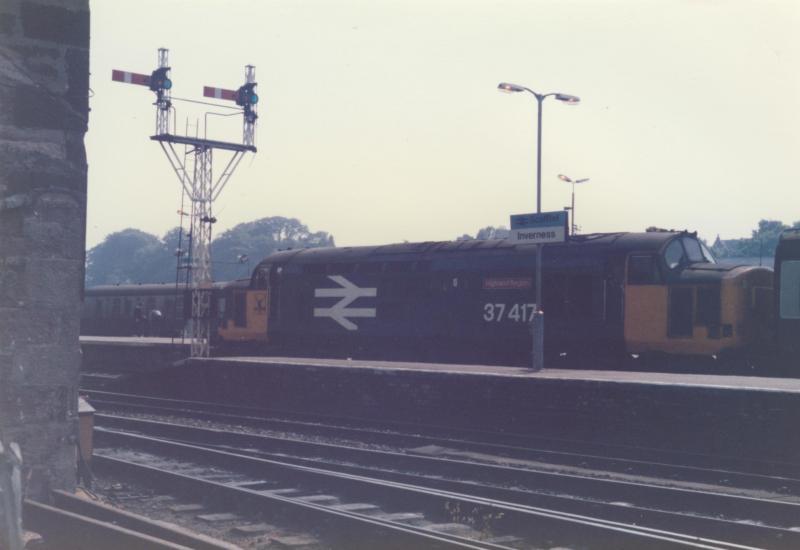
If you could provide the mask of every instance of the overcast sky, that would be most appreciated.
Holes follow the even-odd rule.
[[[174,97],[201,99],[203,84],[236,89],[244,80],[244,64],[255,64],[260,100],[255,154],[246,157],[215,205],[216,234],[237,224],[267,216],[297,217],[312,230],[332,232],[339,246],[450,239],[488,225],[508,225],[509,214],[535,211],[536,101],[530,94],[498,94],[497,83],[510,80],[541,92],[562,92],[580,96],[581,105],[567,106],[551,98],[544,102],[542,182],[544,211],[559,210],[570,203],[570,186],[558,180],[558,173],[592,180],[577,189],[577,222],[584,232],[640,231],[651,225],[698,231],[704,239],[745,237],[761,218],[800,221],[800,3],[795,0],[443,1],[92,0],[90,128],[86,140],[89,162],[88,248],[112,232],[132,226],[160,236],[178,224],[180,186],[158,144],[148,139],[154,132],[153,94],[147,88],[111,82],[112,68],[148,73],[157,66],[157,47],[169,47]],[[202,132],[206,106],[176,101],[179,132]],[[241,118],[209,117],[208,138],[236,141],[241,139]],[[218,174],[227,160],[221,151],[214,159]]]

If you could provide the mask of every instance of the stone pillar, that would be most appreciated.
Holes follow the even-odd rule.
[[[84,277],[87,162],[83,140],[88,118],[89,36],[89,0],[0,0],[0,435],[6,443],[19,442],[23,458],[23,478],[28,498],[47,499],[49,489],[72,489],[75,484],[76,470],[78,369],[80,364],[79,313]]]

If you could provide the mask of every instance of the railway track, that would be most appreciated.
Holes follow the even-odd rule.
[[[451,454],[469,454],[473,457],[485,456],[487,460],[521,461],[644,476],[679,482],[693,482],[800,495],[800,463],[758,461],[727,456],[716,456],[671,450],[591,443],[583,441],[524,436],[513,434],[396,423],[389,424],[360,419],[320,417],[306,414],[277,412],[212,403],[204,403],[88,390],[87,394],[98,408],[116,410],[129,414],[170,415],[281,434],[285,433],[314,438],[326,438],[395,448],[414,449],[436,446]]]
[[[335,548],[411,547],[418,548],[614,548],[618,549],[661,548],[703,548],[728,549],[796,547],[795,542],[787,541],[789,545],[753,545],[703,537],[696,534],[645,527],[632,523],[620,522],[457,492],[271,460],[121,432],[100,432],[103,445],[112,444],[97,456],[97,465],[103,469],[113,468],[118,474],[136,476],[163,487],[172,486],[177,490],[201,493],[217,500],[247,505],[312,525],[325,526],[322,538]]]
[[[359,521],[372,522],[376,516],[405,518],[398,527],[383,525],[382,529],[408,529],[409,522],[424,528],[413,536],[423,538],[426,544],[444,544],[438,537],[446,530],[463,533],[447,544],[465,544],[469,547],[547,548],[557,545],[573,548],[658,548],[689,547],[712,548],[800,548],[800,535],[795,524],[800,508],[793,491],[752,496],[715,491],[709,486],[679,487],[586,475],[531,469],[531,464],[500,464],[471,460],[475,457],[429,456],[368,447],[257,434],[100,414],[98,440],[102,445],[100,465],[142,470],[158,477],[181,471],[198,472],[205,468],[229,480],[217,483],[234,490],[243,489],[285,499],[283,506],[297,506],[311,498],[329,514],[362,507]],[[178,462],[161,469],[168,473],[155,474],[149,469],[171,455]],[[129,460],[126,448],[148,453],[144,464]],[[114,406],[139,411],[133,397],[118,400]],[[186,414],[175,402],[157,406]],[[380,445],[387,447],[394,434],[384,434]],[[355,426],[341,427],[353,440]],[[207,414],[233,416],[230,411]],[[106,394],[101,409],[111,402]],[[326,507],[319,503],[327,499],[333,504]],[[150,414],[157,404],[148,401]],[[366,492],[370,496],[363,502],[358,499]],[[407,506],[392,512],[400,503]],[[300,496],[289,497],[289,490]]]

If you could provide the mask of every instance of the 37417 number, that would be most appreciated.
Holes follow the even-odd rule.
[[[484,306],[483,320],[487,322],[499,322],[503,321],[520,322],[531,322],[535,313],[536,305],[531,303],[515,303],[511,304],[499,303],[486,303]]]

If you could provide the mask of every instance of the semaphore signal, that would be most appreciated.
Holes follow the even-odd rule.
[[[204,86],[202,94],[206,97],[233,101],[239,106],[243,108],[243,117],[244,121],[243,130],[243,143],[247,145],[253,145],[254,137],[254,125],[258,117],[256,108],[259,98],[255,90],[257,84],[255,81],[255,67],[251,65],[247,65],[245,71],[245,83],[236,90],[227,89],[218,87]]]
[[[210,247],[212,226],[217,220],[212,214],[213,203],[227,183],[246,152],[256,152],[255,142],[255,123],[258,117],[256,110],[258,96],[255,92],[255,67],[249,64],[245,67],[245,83],[236,90],[204,87],[204,96],[233,101],[242,108],[243,120],[243,140],[242,144],[195,137],[177,135],[170,131],[171,91],[173,85],[167,60],[168,50],[161,47],[158,51],[158,66],[150,75],[116,70],[112,70],[112,80],[125,83],[147,86],[156,94],[156,131],[151,140],[158,141],[182,185],[192,202],[190,240],[191,244],[190,273],[192,294],[191,357],[204,357],[210,354],[210,305],[212,284]],[[233,152],[220,176],[214,181],[212,163],[214,149]],[[175,144],[187,146],[187,151],[181,157],[175,149]]]
[[[150,85],[151,77],[150,75],[136,73],[117,70],[112,70],[112,80],[120,82],[148,86]]]

